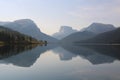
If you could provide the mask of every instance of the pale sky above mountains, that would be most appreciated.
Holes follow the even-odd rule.
[[[120,26],[120,0],[1,0],[0,3],[0,21],[13,21],[19,19],[30,19],[34,20],[36,24],[40,27],[41,31],[50,35],[56,32],[58,32],[59,28],[64,25],[69,26],[71,26],[76,29],[80,29],[89,25],[94,22],[106,23],[107,24],[112,24],[116,26]]]

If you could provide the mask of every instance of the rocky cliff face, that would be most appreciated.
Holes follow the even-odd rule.
[[[65,26],[61,26],[60,30],[58,30],[60,31],[55,33],[54,32],[53,37],[58,39],[62,39],[71,34],[76,32],[78,31],[72,28],[73,27]]]

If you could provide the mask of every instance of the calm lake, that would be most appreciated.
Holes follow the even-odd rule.
[[[60,46],[54,45],[40,46],[33,45],[29,46],[1,46],[0,49],[0,80],[120,80],[120,46],[117,45],[111,46],[106,45],[102,46],[103,45],[97,46],[92,45],[86,46],[74,46],[76,45],[70,46],[65,46],[67,45]]]

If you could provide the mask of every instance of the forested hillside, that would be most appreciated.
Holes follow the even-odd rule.
[[[10,29],[6,28],[2,26],[0,26],[0,44],[20,44],[21,43],[26,44],[33,43],[37,43],[39,42],[35,39],[31,37],[20,33],[16,31],[14,31]]]

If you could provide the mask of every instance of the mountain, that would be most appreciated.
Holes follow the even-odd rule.
[[[8,23],[11,23],[9,22],[0,22],[0,25],[4,25]]]
[[[91,33],[93,32],[84,31],[82,32],[77,32],[70,35],[66,37],[60,41],[62,44],[72,44],[74,42],[88,39],[95,36],[97,34]]]
[[[77,41],[80,41],[88,39],[94,37],[99,34],[106,32],[111,31],[116,29],[113,25],[109,24],[95,23],[92,23],[91,25],[86,28],[85,28],[78,32],[72,34],[68,36],[61,40],[62,43],[64,44],[69,43],[70,44]]]
[[[83,43],[97,43],[102,44],[100,43],[104,44],[102,43],[107,44],[119,44],[120,42],[120,34],[119,36],[120,32],[120,28],[117,28],[117,29],[107,32],[105,32],[95,36],[96,37],[91,38],[87,40],[81,41],[78,42]]]
[[[52,36],[55,38],[60,39],[58,40],[62,39],[71,34],[77,32],[77,30],[73,29],[71,28],[73,27],[65,26],[61,26],[60,30],[59,31],[59,32],[54,33]]]
[[[52,38],[52,37],[41,32],[39,28],[37,26],[32,20],[28,19],[19,19],[21,20],[17,20],[13,22],[7,22],[5,23],[4,21],[4,25],[1,21],[0,24],[1,25],[2,25],[6,27],[14,30],[24,34],[27,35],[32,36],[32,37],[37,39],[40,40],[47,40],[49,42],[53,42],[58,40],[54,38]]]
[[[86,28],[82,29],[82,31],[87,31],[92,32],[96,34],[98,34],[109,31],[116,29],[112,24],[108,24],[98,23],[92,23],[91,25]]]
[[[37,43],[39,42],[35,39],[31,37],[20,33],[16,31],[14,31],[10,29],[6,28],[2,26],[0,26],[0,43],[3,44],[11,44],[24,43],[24,44],[27,43],[25,44],[30,43],[36,43],[37,41]]]

